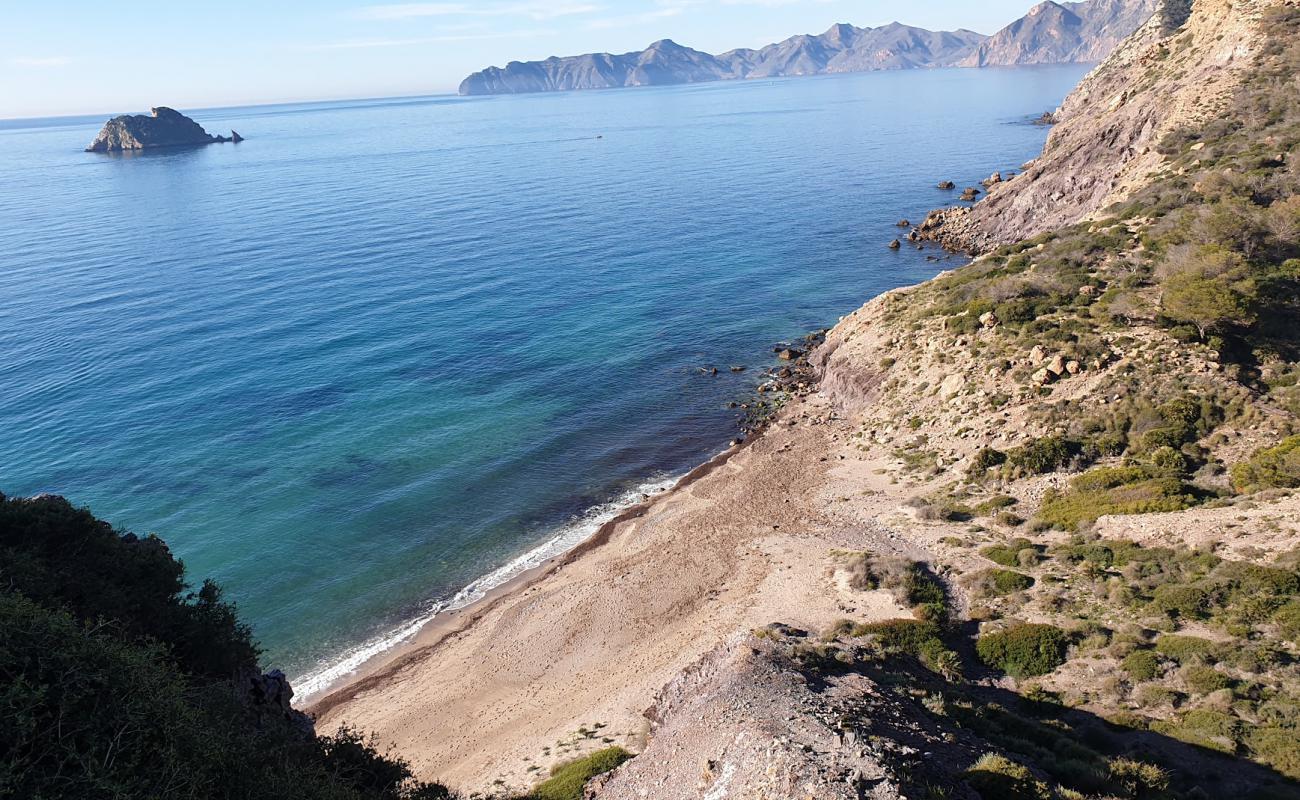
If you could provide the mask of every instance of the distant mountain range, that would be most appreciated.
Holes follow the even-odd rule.
[[[1153,15],[1159,0],[1087,0],[1071,4],[1048,1],[1035,6],[1027,15],[990,37],[967,30],[936,32],[896,23],[876,28],[861,28],[841,23],[820,35],[801,35],[758,49],[736,49],[716,56],[662,39],[643,51],[618,55],[600,53],[530,62],[512,62],[503,68],[493,67],[472,74],[459,86],[461,95],[507,94],[691,83],[730,80],[921,68],[1093,62],[1101,60],[1119,43]]]

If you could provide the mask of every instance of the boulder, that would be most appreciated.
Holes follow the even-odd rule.
[[[896,223],[896,227],[904,228],[911,227],[912,223],[907,219],[903,219]]]
[[[1060,355],[1055,355],[1046,366],[1046,369],[1056,377],[1062,377],[1066,372],[1066,361],[1064,357]]]
[[[1078,375],[1082,370],[1082,364],[1076,360],[1069,360],[1065,366],[1067,372],[1072,375]]]
[[[901,249],[901,242],[899,239],[895,239],[889,243],[889,249],[893,250],[897,250]]]
[[[1051,373],[1048,369],[1044,368],[1035,372],[1031,377],[1031,382],[1040,386],[1050,384],[1055,380],[1056,376]]]
[[[994,172],[989,178],[982,182],[982,183],[986,188],[1003,182],[1003,177],[1001,172]]]
[[[224,137],[210,135],[195,121],[172,109],[165,107],[158,107],[151,110],[151,115],[123,115],[108,121],[90,145],[86,148],[87,152],[110,152],[137,151],[160,148],[198,146],[229,141]]]
[[[951,190],[955,189],[955,183],[951,181],[942,181],[936,187],[942,190]]]
[[[967,187],[963,192],[959,199],[963,201],[974,201],[982,192],[978,189],[974,187]]]
[[[1001,322],[994,313],[991,311],[980,315],[979,320],[982,327],[987,328],[992,328],[997,326]]]

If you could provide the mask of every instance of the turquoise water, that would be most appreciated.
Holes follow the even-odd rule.
[[[303,679],[363,644],[382,640],[491,571],[559,535],[558,550],[649,483],[680,474],[726,445],[737,422],[727,403],[753,387],[776,342],[828,325],[882,290],[927,279],[942,267],[912,250],[887,251],[899,217],[915,218],[952,197],[933,188],[940,178],[971,184],[996,169],[1014,168],[1039,151],[1046,133],[1025,120],[1059,104],[1083,67],[1008,70],[941,70],[505,98],[430,98],[192,111],[210,131],[239,130],[247,142],[127,158],[81,153],[103,118],[2,122],[0,128],[0,490],[7,494],[60,493],[127,528],[163,535],[195,576],[215,576],[251,620],[272,661]],[[751,366],[709,378],[700,366]]]

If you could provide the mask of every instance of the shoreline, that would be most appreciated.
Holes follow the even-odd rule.
[[[673,481],[671,486],[629,506],[601,524],[593,533],[560,552],[488,589],[479,597],[462,606],[434,611],[394,630],[417,629],[392,645],[364,659],[356,667],[321,690],[301,695],[310,699],[300,709],[315,717],[323,716],[400,670],[411,662],[432,654],[449,637],[469,628],[500,602],[525,590],[556,570],[570,564],[583,555],[607,544],[618,525],[643,517],[657,502],[665,500],[704,477],[761,438],[766,431],[765,426],[751,431],[742,442],[732,445]],[[466,586],[463,592],[493,574],[495,570]],[[520,556],[524,558],[544,545]]]
[[[536,563],[483,590],[479,596],[457,606],[458,597],[475,592],[475,587],[540,552],[562,537],[565,526],[558,527],[553,537],[472,581],[447,600],[434,602],[428,610],[349,650],[330,665],[294,679],[293,683],[298,696],[305,699],[302,710],[321,716],[346,700],[334,698],[392,669],[398,669],[412,652],[427,653],[447,636],[464,628],[452,625],[452,620],[473,619],[504,597],[524,589],[553,570],[565,566],[587,552],[606,544],[616,526],[645,514],[649,507],[696,482],[762,437],[779,413],[782,404],[772,405],[768,400],[774,395],[787,401],[815,388],[820,376],[810,362],[810,355],[824,342],[829,326],[778,344],[773,350],[799,353],[785,366],[775,365],[764,370],[764,380],[753,388],[753,395],[743,405],[736,401],[732,406],[747,409],[732,444],[676,478],[648,479],[623,494],[641,494],[642,500],[620,504],[617,498],[589,508],[584,516],[607,506],[622,507],[589,534]]]

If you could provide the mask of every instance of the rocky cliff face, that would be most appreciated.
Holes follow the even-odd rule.
[[[1156,10],[1157,0],[1092,0],[1076,3],[1058,3],[1050,0],[1032,8],[1030,13],[982,43],[961,62],[961,66],[976,67],[1010,65],[1098,62],[1105,58],[1127,37],[1150,19]]]
[[[1156,147],[1163,137],[1178,127],[1194,125],[1221,115],[1243,71],[1249,67],[1262,40],[1256,26],[1263,8],[1277,3],[1266,0],[1196,0],[1190,18],[1179,13],[1186,6],[1176,0],[1165,0],[1156,15],[1089,75],[1066,100],[1056,115],[1058,122],[1041,156],[1012,180],[993,187],[986,198],[972,208],[940,211],[925,224],[923,233],[959,249],[981,251],[1074,223],[1132,195],[1159,176],[1165,160]]]
[[[230,141],[241,141],[240,137],[232,131],[232,138],[210,135],[195,121],[171,108],[158,107],[151,110],[151,115],[123,115],[108,121],[90,145],[86,148],[87,152],[110,152],[133,151],[168,147],[195,146]]]
[[[937,32],[896,23],[869,29],[839,23],[821,35],[801,35],[758,49],[736,49],[716,56],[666,41],[657,42],[645,51],[620,55],[592,54],[534,62],[513,62],[503,68],[492,67],[469,76],[460,86],[461,95],[477,95],[678,84],[735,79],[762,78],[918,68],[1083,62],[1100,60],[1121,40],[1149,18],[1156,0],[1092,0],[1069,4],[1044,3],[1028,16],[991,38],[968,30]]]

